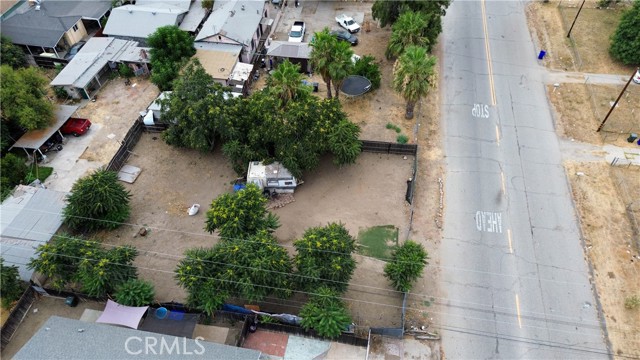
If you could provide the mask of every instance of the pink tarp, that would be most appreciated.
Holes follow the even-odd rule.
[[[137,329],[140,323],[140,321],[148,309],[148,306],[140,307],[133,307],[122,305],[110,300],[108,300],[105,308],[101,316],[97,319],[96,323],[105,323],[125,326],[130,328]]]

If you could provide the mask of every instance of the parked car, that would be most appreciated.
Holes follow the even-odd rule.
[[[88,131],[91,126],[91,122],[89,119],[77,118],[69,118],[65,123],[60,130],[63,134],[71,134],[76,137],[82,135]]]
[[[63,138],[56,132],[43,144],[39,147],[39,153],[37,153],[38,160],[40,161],[44,159],[43,155],[51,151],[60,151],[64,148],[61,143]]]
[[[289,33],[289,36],[288,41],[291,42],[302,42],[305,34],[305,23],[302,21],[294,21],[294,22]]]
[[[77,43],[70,47],[69,51],[67,53],[64,58],[66,60],[72,60],[75,56],[85,44],[86,43],[85,41],[81,41]]]
[[[359,32],[360,28],[360,26],[352,17],[345,14],[341,14],[343,15],[336,16],[335,20],[339,25],[347,30],[351,33],[355,33]]]
[[[349,42],[352,46],[354,46],[358,44],[358,38],[354,35],[349,33],[349,32],[342,30],[333,30],[335,31],[331,31],[331,35],[337,38],[337,40],[341,41],[345,41]]]

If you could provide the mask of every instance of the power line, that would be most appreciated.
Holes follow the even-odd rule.
[[[596,330],[600,330],[600,325],[591,325],[572,322],[560,321],[550,321],[546,318],[531,316],[527,317],[534,321],[549,322],[572,326],[579,326],[583,328],[588,328]],[[341,296],[335,297],[347,301],[358,302],[372,305],[376,305],[391,308],[402,309],[402,306],[380,303],[372,301],[354,299]],[[175,271],[139,266],[110,262],[112,264],[122,266],[130,267],[168,274],[177,275]],[[283,290],[308,295],[320,295],[317,293],[300,290],[283,288],[279,287],[254,284],[252,286],[275,290]],[[500,321],[493,319],[487,319],[474,317],[464,316],[464,319],[476,320],[486,322],[499,323],[516,326],[516,322]],[[235,284],[245,284],[240,282],[231,280],[199,275],[190,275],[198,278],[208,280],[213,280]],[[574,333],[574,331],[569,331],[531,325],[522,325],[525,327],[550,331],[569,333]],[[53,253],[64,257],[82,260],[86,259],[92,261],[100,261],[96,259],[92,259],[64,254]],[[472,309],[479,312],[491,314],[495,314],[495,311],[490,310]],[[513,313],[502,312],[501,314],[510,317],[515,318],[517,315]],[[434,310],[429,312],[443,315],[452,316],[450,314]],[[404,308],[408,310],[423,311],[422,309],[408,307]],[[626,331],[622,329],[619,330],[614,328],[615,331]],[[441,306],[451,307],[444,304]],[[599,337],[599,335],[589,335]],[[636,330],[634,327],[630,330]]]
[[[390,296],[394,295],[401,296],[402,292],[393,289],[376,287],[372,286],[333,280],[297,274],[293,274],[267,269],[259,269],[261,271],[314,280],[337,283],[353,287],[375,290],[380,291],[387,294],[376,293],[362,290],[352,289],[354,291],[358,291],[362,293],[367,293],[379,296]],[[495,309],[508,311],[512,311],[511,308],[488,305],[473,302],[463,301],[458,301],[450,299],[422,293],[410,293],[414,296],[431,299],[438,299],[440,302],[433,302],[447,306],[454,306],[462,308],[472,309],[474,308],[469,306],[484,307],[495,313]],[[546,313],[528,311],[520,313],[526,317],[527,314],[543,316],[547,318],[551,317],[559,319],[555,322],[560,322],[561,317],[572,321],[574,319],[570,317],[555,314],[551,315]],[[140,252],[156,254],[161,255],[177,263],[187,257],[179,256],[166,253],[136,249]],[[254,267],[213,261],[209,260],[199,259],[201,262],[219,265],[225,265],[239,268],[250,269],[257,269]],[[115,247],[120,247],[120,245],[76,238],[71,236],[55,235],[60,238],[72,239]],[[455,301],[459,305],[450,305],[451,301]],[[599,322],[593,322],[594,326],[599,326]],[[502,314],[507,314],[503,311]]]

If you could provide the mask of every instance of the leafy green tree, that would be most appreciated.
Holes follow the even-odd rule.
[[[172,89],[172,80],[178,77],[182,63],[195,54],[196,50],[193,46],[193,37],[176,26],[164,26],[159,28],[147,38],[147,44],[151,47],[150,54],[150,61],[152,69],[151,81],[163,91]]]
[[[291,278],[292,268],[292,263],[287,251],[279,245],[274,237],[264,230],[255,235],[241,239],[224,241],[209,249],[191,249],[186,251],[184,259],[178,264],[176,271],[176,279],[179,285],[185,288],[188,294],[187,303],[191,306],[202,310],[209,315],[221,307],[224,302],[230,297],[240,297],[250,302],[259,301],[272,294],[282,297],[289,297],[292,293],[293,283]]]
[[[406,101],[406,108],[405,119],[412,119],[415,105],[421,98],[426,96],[435,83],[435,70],[436,58],[428,54],[425,48],[414,46],[409,46],[397,61],[394,75],[393,84],[394,90],[400,93]]]
[[[351,318],[345,305],[338,292],[332,289],[322,286],[316,290],[307,303],[302,308],[299,315],[302,319],[301,326],[306,330],[314,329],[319,335],[328,338],[336,338],[351,324]]]
[[[267,80],[267,84],[270,88],[270,92],[278,97],[282,102],[282,106],[285,106],[290,100],[294,100],[300,96],[308,92],[307,87],[302,84],[303,76],[299,71],[301,67],[297,64],[293,64],[288,60],[286,60],[278,65],[271,75]]]
[[[214,2],[214,0],[202,0],[201,5],[203,9],[207,10],[211,10],[213,6]]]
[[[440,16],[444,16],[447,8],[452,0],[434,0],[426,1],[404,0],[391,1],[383,0],[375,0],[375,1],[372,7],[372,14],[374,19],[379,21],[381,27],[385,27],[386,25],[395,23],[399,16],[403,13],[408,11],[421,12],[428,14],[436,14]]]
[[[127,79],[134,77],[135,75],[134,71],[127,65],[123,63],[120,63],[118,67],[118,71],[119,75]]]
[[[137,249],[131,246],[119,246],[107,250],[100,248],[82,258],[79,263],[77,276],[79,281],[82,285],[82,291],[89,296],[99,297],[103,297],[114,292],[119,285],[137,277],[137,271],[133,263],[138,253]]]
[[[415,281],[420,277],[424,268],[427,263],[428,255],[423,246],[411,240],[408,240],[394,251],[391,258],[391,262],[387,263],[384,269],[385,276],[391,281],[394,288],[398,291],[405,292],[409,292],[413,286]]]
[[[621,17],[618,27],[611,38],[611,43],[609,51],[612,57],[628,65],[640,65],[640,0],[635,0],[632,7],[626,11]]]
[[[335,37],[331,35],[328,28],[324,28],[323,30],[314,34],[313,41],[309,43],[312,48],[310,55],[310,61],[314,70],[320,74],[327,87],[327,98],[332,99],[330,65],[333,61],[333,58],[338,41]]]
[[[0,36],[0,42],[1,46],[0,49],[0,54],[2,54],[2,63],[10,66],[14,68],[19,68],[27,66],[26,56],[23,50],[19,47],[13,44],[10,39],[4,36]]]
[[[431,39],[427,37],[427,31],[429,28],[427,24],[427,15],[421,12],[408,11],[402,14],[392,26],[392,32],[385,54],[388,59],[395,58],[402,54],[407,47],[413,45],[423,47],[429,50],[431,45],[431,41],[435,41],[436,39]],[[436,19],[440,22],[440,16],[436,14]],[[436,35],[437,36],[441,30],[441,24],[440,29]]]
[[[226,240],[231,239],[242,238],[256,234],[261,231],[265,231],[270,233],[276,230],[280,225],[277,216],[267,210],[266,207],[267,200],[262,194],[261,190],[254,184],[247,184],[246,188],[237,192],[224,194],[214,199],[206,215],[205,229],[211,233],[218,230],[221,237]]]
[[[362,76],[368,79],[372,84],[372,89],[376,89],[380,88],[381,80],[381,74],[379,66],[375,61],[375,57],[369,55],[365,55],[358,60],[354,65],[352,72],[353,74]]]
[[[294,257],[294,263],[297,269],[298,279],[301,288],[310,291],[314,291],[320,287],[325,286],[342,293],[347,289],[349,281],[356,267],[356,262],[352,255],[356,246],[355,240],[348,232],[343,224],[331,223],[326,226],[310,228],[305,231],[302,238],[293,242],[298,254]]]
[[[23,159],[13,154],[9,153],[4,156],[0,162],[0,171],[2,179],[1,187],[2,200],[9,196],[13,189],[24,180],[29,171],[29,170]]]
[[[328,153],[333,154],[336,165],[352,164],[360,153],[360,143],[357,139],[359,128],[356,124],[337,128],[337,125],[348,120],[339,102],[326,100],[307,94],[287,103],[285,107],[281,107],[281,101],[267,88],[239,101],[229,108],[234,119],[224,131],[223,136],[224,141],[223,152],[231,161],[234,168],[238,174],[245,174],[249,161],[279,161],[296,177],[301,178],[304,171],[314,169],[319,163],[321,156]],[[346,130],[351,132],[345,135]]]
[[[4,259],[0,257],[0,295],[2,299],[2,307],[7,310],[11,308],[12,303],[20,298],[25,288],[24,284],[20,279],[18,267],[14,265],[4,265]]]
[[[99,169],[92,174],[80,179],[75,182],[67,199],[67,205],[63,211],[64,223],[72,229],[80,231],[94,231],[100,229],[115,229],[130,216],[130,194],[118,180],[116,172]]]
[[[219,131],[234,121],[228,110],[231,100],[225,100],[224,96],[225,89],[219,84],[206,72],[197,59],[192,59],[186,65],[183,71],[183,75],[174,81],[174,91],[161,101],[161,117],[170,123],[169,127],[162,135],[164,140],[169,144],[175,146],[191,148],[204,152],[213,150]]]
[[[47,88],[49,82],[39,69],[34,67],[15,69],[7,65],[0,66],[0,100],[2,121],[13,122],[27,130],[31,130],[45,128],[53,122],[54,118],[54,105],[46,98]]]
[[[151,304],[155,298],[155,290],[153,284],[143,280],[132,278],[118,285],[114,294],[114,299],[120,304],[128,306],[145,306]]]
[[[340,89],[345,79],[352,73],[353,65],[352,57],[354,53],[351,46],[348,42],[340,41],[342,42],[336,42],[331,63],[329,65],[329,73],[331,77],[331,81],[334,87],[335,93],[335,99],[339,100]]]
[[[91,296],[101,297],[113,292],[118,285],[136,277],[136,269],[132,264],[137,254],[137,250],[130,246],[120,246],[107,249],[101,247],[99,242],[77,238],[63,234],[54,236],[50,242],[39,246],[36,250],[36,257],[30,259],[28,267],[50,278],[50,284],[53,288],[63,290],[67,285],[80,284],[82,291]]]

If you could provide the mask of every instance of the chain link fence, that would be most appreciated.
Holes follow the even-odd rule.
[[[628,137],[629,133],[640,133],[640,85],[636,84],[632,82],[627,88],[616,106],[611,113],[607,121],[602,129],[604,140],[615,140],[620,136]],[[617,98],[623,90],[624,85],[609,85],[593,83],[588,77],[585,82],[590,103],[595,117],[599,122],[603,121]]]

